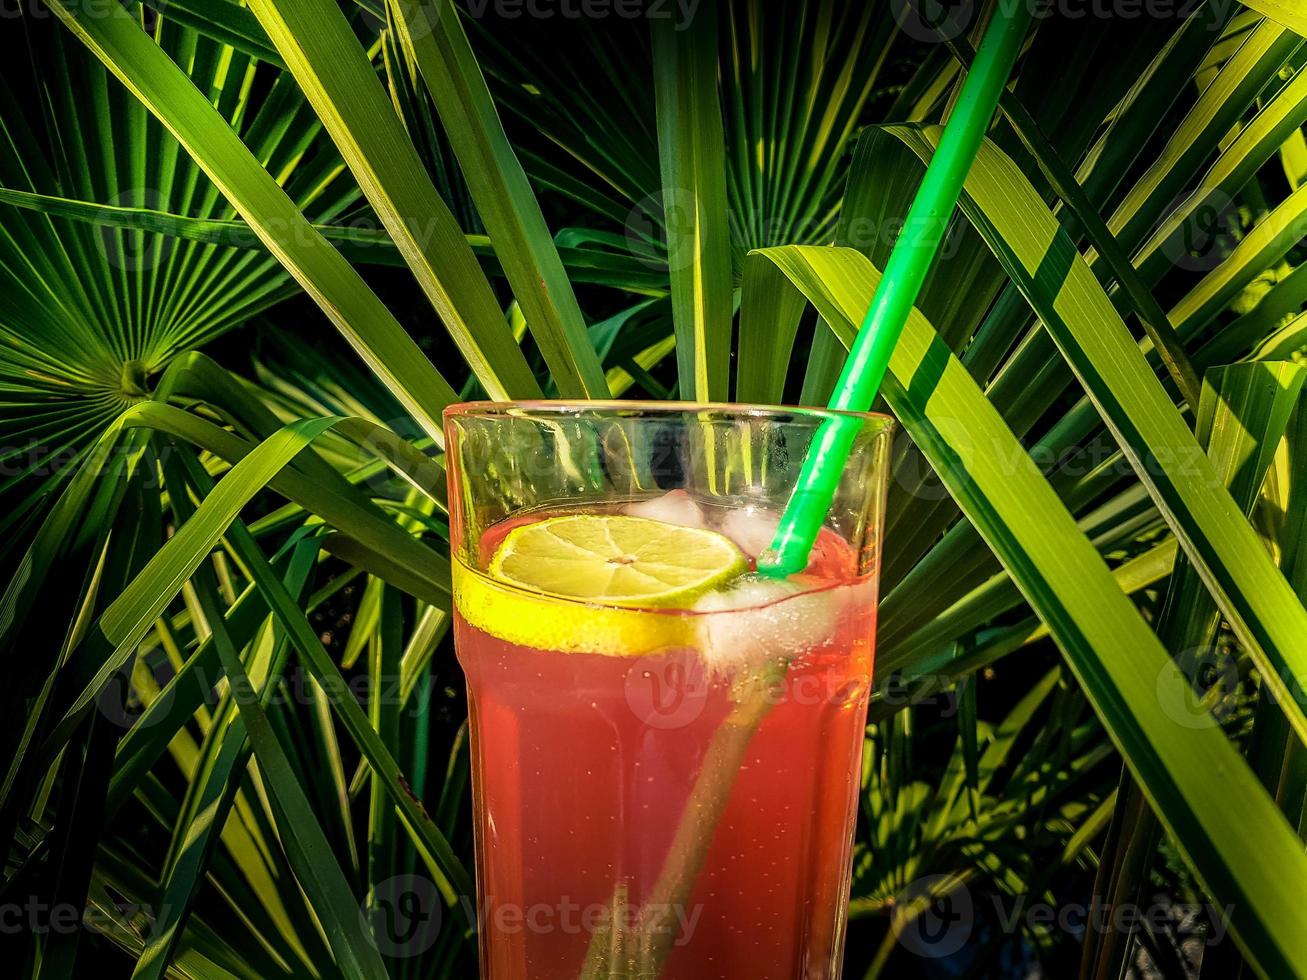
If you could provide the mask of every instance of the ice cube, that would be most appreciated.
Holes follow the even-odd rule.
[[[835,590],[805,592],[802,584],[789,580],[777,580],[747,574],[728,587],[705,595],[692,607],[697,616],[700,650],[708,666],[715,671],[726,672],[780,660],[791,660],[830,641],[834,626],[836,607]]]
[[[729,538],[751,559],[755,560],[771,545],[779,520],[779,516],[776,511],[751,504],[729,510],[718,526],[719,532]]]
[[[676,489],[657,497],[639,501],[626,505],[623,509],[628,516],[638,517],[690,528],[704,528],[706,523],[703,511],[684,489]]]
[[[774,510],[751,503],[728,511],[717,525],[717,530],[730,539],[754,562],[771,547],[780,518],[778,513]],[[857,574],[857,554],[834,530],[824,527],[819,532],[808,556],[807,571],[828,580],[849,578]]]

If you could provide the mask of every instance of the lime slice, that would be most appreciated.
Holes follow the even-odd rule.
[[[557,596],[611,604],[666,608],[688,608],[701,595],[746,571],[746,562],[741,552],[727,537],[709,530],[673,525],[650,519],[626,516],[581,514],[551,518],[515,528],[505,538],[493,558],[488,573],[497,580]]]
[[[701,596],[742,574],[748,566],[743,555],[728,538],[709,530],[683,527],[630,516],[581,514],[550,518],[512,529],[501,543],[484,575],[455,563],[455,600],[464,619],[476,627],[515,644],[541,649],[633,656],[689,644],[694,627],[689,618],[668,613],[690,608]]]

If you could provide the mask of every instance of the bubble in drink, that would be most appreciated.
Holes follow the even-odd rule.
[[[470,552],[483,556],[479,569],[454,559],[457,654],[468,676],[479,886],[485,904],[480,966],[485,980],[573,980],[585,976],[629,976],[627,964],[601,959],[606,949],[623,947],[593,924],[620,899],[634,908],[635,922],[666,926],[667,945],[645,976],[666,979],[828,980],[838,974],[874,634],[875,584],[846,540],[824,529],[806,573],[780,582],[749,571],[754,554],[769,545],[775,513],[674,493],[600,510],[567,509],[518,515],[484,531]],[[684,879],[683,826],[700,835],[690,877]],[[539,929],[522,928],[522,909],[552,911]],[[622,602],[605,601],[604,587],[622,585]],[[621,942],[638,949],[648,936],[627,934]],[[702,777],[720,798],[696,795]],[[633,584],[650,590],[633,600]],[[664,895],[665,881],[683,883]]]

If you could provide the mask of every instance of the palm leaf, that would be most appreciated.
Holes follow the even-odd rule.
[[[151,380],[183,351],[221,335],[296,291],[268,254],[180,242],[140,231],[103,228],[5,209],[0,238],[0,275],[5,283],[0,308],[0,332],[7,344],[0,371],[6,417],[0,426],[9,449],[3,491],[9,501],[3,526],[11,528],[39,513],[40,501],[65,483],[75,462],[122,409],[145,396]],[[7,147],[0,170],[6,202],[30,197],[81,198],[128,210],[157,206],[195,216],[195,220],[223,222],[234,212],[156,120],[79,45],[68,44],[62,31],[49,22],[24,17],[35,71],[53,71],[89,95],[79,103],[64,88],[41,86],[38,100],[8,98],[0,118],[0,139]],[[314,153],[321,128],[296,93],[273,73],[268,99],[256,104],[234,86],[209,110],[240,132],[267,166],[275,169],[286,197],[321,221],[337,217],[357,198],[357,191],[338,178],[340,163],[327,146]],[[191,33],[160,25],[157,45],[190,66],[185,84],[215,93],[229,77],[251,86],[269,84],[269,71]],[[117,138],[130,139],[134,150],[116,166],[104,166],[96,155]]]
[[[446,203],[439,196],[387,98],[367,56],[342,12],[334,3],[298,0],[278,3],[257,2],[251,6],[343,155],[358,183],[471,368],[493,398],[528,397],[540,391],[489,286]]]
[[[688,388],[682,394],[700,401],[723,401],[727,396],[732,313],[731,294],[733,283],[726,195],[726,166],[720,104],[717,95],[717,5],[712,4],[689,30],[679,30],[667,20],[656,21],[653,28],[654,77],[657,108],[663,218],[665,224],[679,376]]]
[[[991,146],[983,147],[967,181],[963,207],[1038,313],[1138,474],[1231,621],[1258,660],[1264,680],[1282,699],[1294,728],[1307,738],[1307,718],[1292,691],[1307,690],[1307,652],[1295,638],[1307,634],[1307,612],[1269,559],[1254,532],[1228,494],[1215,489],[1221,482],[1090,271],[1013,163]],[[896,134],[920,153],[928,154],[933,139],[924,131],[894,130]]]
[[[456,398],[452,389],[376,296],[336,250],[326,243],[200,92],[184,76],[167,54],[116,5],[104,18],[88,12],[84,4],[55,1],[51,8],[166,126],[229,199],[270,250],[323,309],[368,364],[432,438],[441,440],[439,412]]]
[[[0,203],[112,229],[138,230],[208,244],[263,251],[263,243],[244,221],[237,219],[212,219],[196,218],[148,208],[123,207],[0,188]],[[575,283],[593,283],[656,296],[667,292],[667,275],[654,263],[604,248],[559,246],[556,250],[567,273]],[[405,262],[389,235],[383,230],[348,225],[314,224],[314,229],[352,263],[403,267]],[[465,235],[469,246],[490,275],[504,275],[487,235]]]
[[[1285,435],[1305,380],[1300,367],[1283,364],[1246,364],[1214,369],[1206,375],[1195,431],[1236,502],[1247,514],[1254,508],[1273,456]],[[1193,566],[1182,556],[1171,579],[1157,628],[1176,655],[1178,672],[1205,688],[1187,697],[1200,699],[1195,717],[1202,724],[1213,723],[1205,708],[1232,696],[1230,671],[1221,671],[1222,656],[1214,645],[1219,623],[1219,612]],[[1099,891],[1113,907],[1142,900],[1157,845],[1158,823],[1129,774],[1123,772],[1115,826],[1100,869]],[[1135,929],[1087,942],[1082,962],[1082,976],[1109,975],[1122,969],[1131,951]],[[1284,723],[1282,711],[1273,707],[1257,727],[1261,736]],[[1181,713],[1190,710],[1188,703],[1174,703],[1167,710]],[[1199,675],[1214,671],[1217,679],[1211,683]],[[1217,953],[1217,959],[1227,959],[1228,953]],[[1265,772],[1258,772],[1265,785]]]
[[[104,647],[76,642],[121,595],[134,595],[144,638],[107,659],[135,661],[129,694],[146,712],[123,737],[103,797],[109,824],[64,880],[105,903],[112,890],[157,902],[159,883],[184,900],[167,949],[148,952],[144,936],[111,941],[152,970],[285,977],[341,969],[313,917],[339,882],[310,881],[313,899],[301,895],[307,844],[327,844],[354,900],[389,869],[426,870],[450,901],[471,884],[460,878],[467,744],[459,734],[458,677],[440,646],[450,621],[437,413],[454,392],[515,373],[544,390],[567,392],[580,376],[663,398],[679,385],[687,395],[706,354],[677,380],[669,354],[695,352],[662,242],[676,239],[653,206],[661,147],[695,163],[695,181],[725,200],[695,214],[704,241],[729,243],[728,271],[700,278],[719,318],[704,320],[723,379],[731,352],[729,305],[743,266],[736,398],[821,400],[927,156],[929,128],[873,127],[855,141],[858,126],[947,115],[968,47],[916,44],[876,5],[848,8],[819,0],[783,28],[761,6],[733,2],[693,32],[651,41],[644,23],[533,23],[521,36],[476,16],[439,20],[437,39],[403,28],[432,25],[372,0],[342,13],[318,0],[185,0],[175,14],[94,18],[86,6],[61,0],[64,18],[114,66],[149,111],[71,45],[62,57],[91,64],[95,99],[74,107],[59,90],[48,111],[82,180],[1,179],[0,208],[59,229],[60,248],[20,250],[9,279],[54,282],[105,323],[128,310],[246,307],[303,287],[379,375],[366,379],[349,356],[276,308],[248,326],[251,343],[212,348],[237,374],[199,356],[168,352],[153,399],[115,425],[120,403],[76,437],[109,464],[71,467],[38,530],[41,507],[12,517],[31,521],[20,575],[5,593],[6,651],[46,650],[36,599],[54,593],[70,640],[44,656],[17,657],[2,711],[18,749],[3,788],[0,820],[14,830],[7,889],[66,852],[80,716],[68,705],[102,698]],[[1178,465],[1140,482],[1126,461],[1200,446],[1157,373],[1166,366],[1191,407],[1186,358],[1199,370],[1241,359],[1283,358],[1304,347],[1295,143],[1304,112],[1301,39],[1256,13],[1203,4],[1184,22],[1042,21],[977,178],[989,187],[956,216],[887,394],[921,445],[897,450],[874,713],[883,776],[867,791],[877,817],[874,853],[861,852],[866,913],[923,869],[954,882],[1049,900],[1050,877],[1079,875],[1111,814],[1114,743],[1216,900],[1237,906],[1236,931],[1256,970],[1302,971],[1300,942],[1276,916],[1301,898],[1297,742],[1269,695],[1258,704],[1247,766],[1224,733],[1195,734],[1157,708],[1191,696],[1147,621],[1160,613],[1165,580],[1206,604],[1190,555],[1227,575],[1216,591],[1228,609],[1261,622],[1288,609],[1276,592],[1248,596],[1267,580],[1252,532],[1219,507],[1203,503]],[[124,509],[202,498],[206,508],[284,424],[327,414],[342,421],[260,487],[249,524],[230,525],[183,577],[174,598],[104,586],[93,569]],[[256,676],[293,640],[312,678],[307,705],[270,706],[255,749],[279,767],[277,789],[315,828],[291,856],[275,843],[287,832],[287,811],[241,763],[229,710],[208,695],[219,665]],[[472,304],[454,312],[475,372],[441,361],[442,378],[348,265],[369,269],[395,310],[426,310],[441,289],[465,287]],[[108,158],[82,120],[125,119],[118,146],[157,131],[162,161],[189,168],[199,197],[114,196],[141,172],[143,155],[127,150]],[[145,253],[189,262],[68,281],[94,255],[73,240],[142,243]],[[399,663],[404,702],[420,713],[330,696],[355,658],[373,676]],[[459,976],[470,953],[462,928],[445,929],[431,956],[387,964],[396,975]],[[706,164],[667,138],[668,102],[720,135]],[[947,693],[961,715],[912,746],[927,710],[903,711],[900,680],[914,696]],[[290,555],[319,549],[316,590],[287,592]],[[327,121],[385,228],[356,229],[368,214],[338,154],[318,136]],[[175,438],[157,497],[129,489],[153,468],[158,432]],[[970,675],[983,667],[1022,705],[1007,721]],[[1292,551],[1299,532],[1268,503],[1258,515],[1265,537]],[[1060,681],[1028,669],[1052,635],[1072,668]],[[832,240],[868,254],[872,265],[840,249],[771,251],[744,261],[748,247]],[[38,336],[13,356],[56,360],[77,334]],[[457,259],[420,254],[420,222],[436,218]],[[694,81],[669,95],[670,53],[694,52]],[[1213,210],[1224,220],[1208,253],[1191,256],[1192,232]],[[893,944],[918,902],[893,915],[875,963],[891,971]],[[233,800],[217,835],[197,820],[202,801]],[[1276,502],[1298,481],[1286,452],[1276,460]],[[507,314],[468,255],[511,287]],[[52,151],[11,132],[19,166]],[[1037,927],[1023,937],[1041,955],[1067,939]],[[429,825],[397,776],[439,807]],[[941,762],[921,765],[941,731],[954,748]],[[984,973],[1002,945],[990,941],[974,963]],[[427,757],[450,739],[445,774]],[[1136,344],[1124,327],[1138,319],[1149,335]],[[132,401],[151,386],[129,371]],[[1241,707],[1261,668],[1238,683]],[[73,570],[74,594],[51,588]]]
[[[1289,896],[1271,897],[1299,874],[1284,874],[1281,861],[1305,862],[1297,837],[1229,741],[1217,728],[1194,729],[1156,711],[1159,683],[1187,684],[1171,672],[1169,655],[1110,576],[1109,570],[967,373],[919,315],[912,316],[892,361],[885,393],[890,405],[991,546],[1019,581],[1029,601],[1050,628],[1087,696],[1159,815],[1213,895],[1227,897],[1234,909],[1233,927],[1249,957],[1271,973],[1307,969],[1307,953],[1291,929],[1276,934],[1271,912]],[[875,287],[876,271],[865,258],[847,249],[784,248],[761,252],[749,274],[786,276],[808,298],[847,345]],[[1243,829],[1252,818],[1266,834],[1251,848]],[[1218,790],[1206,777],[1211,766],[1219,766],[1226,777]],[[1266,859],[1272,846],[1280,857]]]
[[[1248,6],[1285,25],[1296,31],[1300,36],[1307,37],[1307,18],[1298,7],[1289,0],[1249,0]]]
[[[598,358],[593,355],[582,314],[524,170],[510,146],[455,8],[399,0],[391,5],[404,51],[423,76],[462,168],[480,218],[484,222],[534,338],[539,345],[560,394],[565,397],[605,397],[608,393]]]

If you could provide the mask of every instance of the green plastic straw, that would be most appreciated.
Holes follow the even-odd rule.
[[[965,180],[1024,39],[1031,16],[1025,3],[1000,5],[982,41],[951,116],[905,220],[866,315],[854,341],[829,404],[831,410],[862,412],[869,411],[887,370],[889,361],[940,245]],[[779,578],[802,571],[831,504],[851,447],[863,423],[855,417],[834,417],[823,424],[814,439],[769,551],[759,558],[759,572]]]

